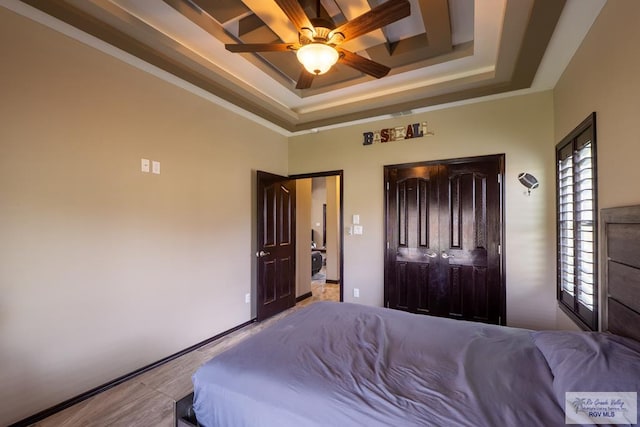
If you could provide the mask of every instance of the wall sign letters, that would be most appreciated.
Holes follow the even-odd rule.
[[[363,145],[371,145],[375,143],[384,143],[422,137],[426,135],[433,135],[435,134],[427,129],[427,122],[422,122],[420,123],[409,124],[406,126],[398,126],[398,127],[382,129],[378,131],[364,132],[363,135]]]

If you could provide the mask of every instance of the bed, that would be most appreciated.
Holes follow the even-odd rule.
[[[574,400],[568,401],[565,392],[640,392],[640,275],[640,207],[602,210],[601,262],[606,300],[608,333],[556,331],[536,331],[433,317],[347,303],[318,302],[296,311],[209,361],[194,374],[194,412],[202,426],[452,426],[552,426],[565,424],[565,409],[575,419],[588,422],[587,414]],[[630,424],[637,423],[631,411],[625,415]]]

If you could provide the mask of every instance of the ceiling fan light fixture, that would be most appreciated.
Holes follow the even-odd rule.
[[[339,59],[339,55],[336,49],[324,43],[310,43],[299,48],[297,52],[297,57],[299,61],[310,74],[319,75],[326,73]]]

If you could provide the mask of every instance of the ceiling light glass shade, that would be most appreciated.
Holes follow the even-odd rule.
[[[337,61],[339,57],[338,52],[332,47],[328,45],[320,43],[311,43],[301,47],[297,52],[297,57],[299,61],[305,68],[309,72],[315,75],[325,74]]]

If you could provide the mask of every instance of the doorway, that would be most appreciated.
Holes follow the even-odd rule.
[[[385,306],[410,312],[499,324],[506,324],[502,242],[503,230],[503,202],[502,177],[504,173],[504,155],[478,157],[389,166],[384,167],[386,199],[385,210],[386,247],[384,287]]]
[[[342,301],[344,269],[343,254],[343,171],[332,171],[286,177],[257,171],[257,234],[256,317],[259,322],[298,304],[323,300]],[[313,181],[319,189],[315,209],[319,214],[313,215]],[[320,268],[316,268],[319,256]]]
[[[304,304],[321,300],[336,301],[343,301],[343,219],[343,179],[342,170],[309,174],[297,175],[290,177],[296,181],[297,195],[297,230],[296,301]]]

